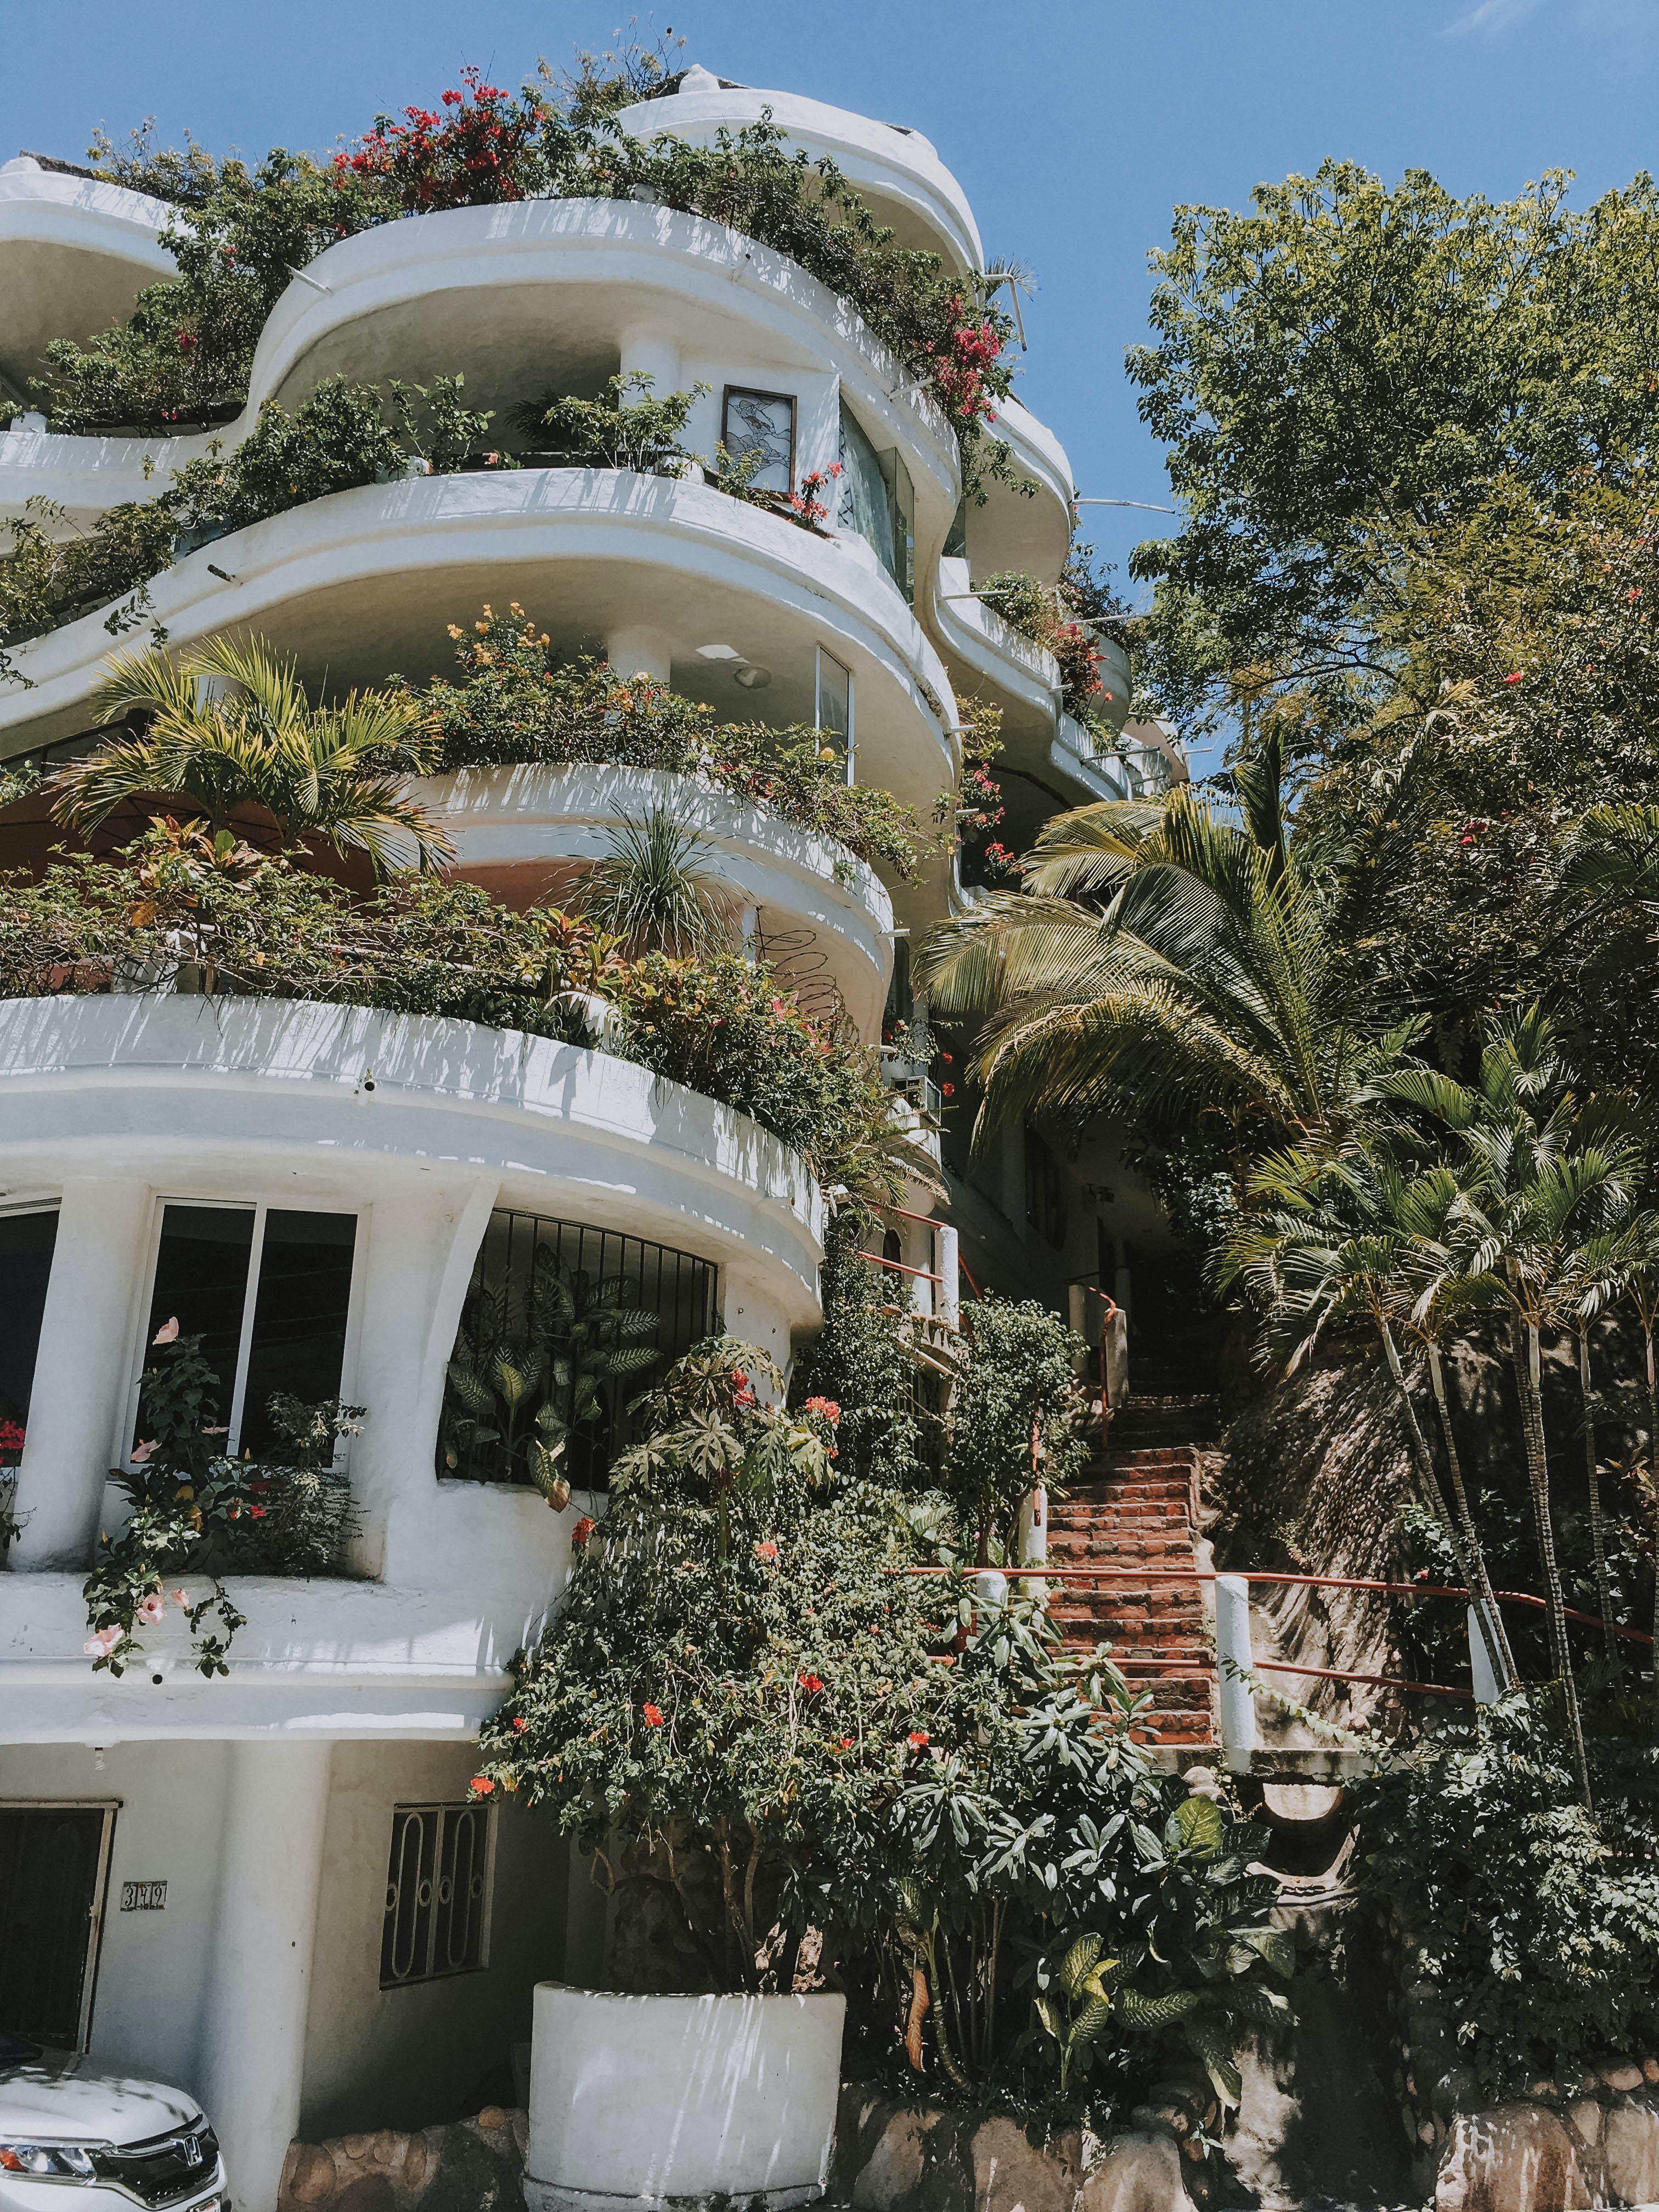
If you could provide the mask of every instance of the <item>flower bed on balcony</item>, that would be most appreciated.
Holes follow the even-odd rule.
[[[908,879],[917,872],[923,848],[911,811],[879,787],[846,783],[844,762],[815,729],[720,722],[713,708],[685,699],[647,677],[622,678],[604,663],[587,659],[561,667],[550,654],[549,638],[515,602],[501,615],[487,605],[470,629],[452,626],[460,678],[403,689],[435,745],[441,769],[523,763],[601,763],[697,776],[846,847],[854,856]]]
[[[886,1188],[906,1148],[892,1131],[875,1055],[811,1021],[766,968],[731,953],[680,959],[650,951],[631,959],[586,921],[545,908],[515,915],[473,885],[403,876],[365,900],[329,879],[201,828],[169,821],[155,824],[131,851],[129,865],[88,860],[52,866],[40,885],[0,878],[0,997],[169,988],[356,1004],[404,1013],[444,1016],[586,1045],[602,1030],[605,1050],[742,1111],[803,1155],[821,1181]]]

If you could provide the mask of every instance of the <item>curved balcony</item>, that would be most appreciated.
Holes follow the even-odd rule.
[[[605,652],[607,641],[646,625],[673,688],[735,719],[763,706],[774,725],[815,721],[817,654],[821,647],[854,675],[858,773],[926,815],[954,773],[953,707],[945,668],[896,587],[860,539],[823,539],[781,518],[696,483],[602,471],[529,471],[422,479],[336,494],[198,548],[154,581],[152,617],[179,647],[218,634],[261,634],[297,659],[302,678],[336,687],[449,672],[453,657],[447,627],[487,601],[520,599],[548,629],[561,653]],[[0,758],[60,740],[89,726],[89,700],[115,645],[96,611],[15,650],[22,685],[0,695]],[[734,686],[737,657],[772,674],[763,696]],[[731,659],[702,657],[708,644],[730,648]]]
[[[941,561],[931,624],[946,649],[954,676],[968,688],[989,690],[1004,712],[1004,739],[1035,745],[1048,744],[1060,711],[1061,676],[1057,660],[1048,650],[1015,629],[973,591],[970,564],[965,560]]]
[[[695,833],[702,849],[690,864],[714,878],[731,913],[734,935],[752,934],[812,1011],[827,1013],[840,1006],[866,1040],[878,1030],[891,967],[892,902],[872,870],[836,843],[700,780],[634,768],[582,764],[566,767],[522,765],[471,769],[416,782],[413,789],[455,838],[455,872],[514,908],[567,896],[581,873],[611,853],[617,825],[664,807]]]
[[[29,380],[44,372],[47,342],[60,337],[79,340],[127,319],[141,289],[177,276],[177,265],[159,239],[173,211],[169,204],[107,183],[42,168],[31,156],[21,156],[0,165],[0,298],[6,305],[0,324],[0,379],[18,401],[26,403]]]
[[[459,210],[397,221],[339,242],[315,258],[278,300],[258,340],[245,413],[217,434],[229,448],[241,441],[267,397],[294,408],[331,374],[362,381],[465,374],[468,402],[503,413],[552,389],[592,393],[620,369],[645,367],[659,392],[708,382],[683,436],[690,448],[712,456],[721,433],[720,396],[728,383],[792,392],[797,399],[797,477],[837,460],[842,398],[877,447],[898,449],[915,483],[918,562],[933,558],[945,541],[958,496],[958,459],[951,427],[845,302],[785,257],[705,219],[628,202],[563,199]],[[80,517],[153,494],[167,471],[206,450],[205,435],[167,440],[81,439],[16,433],[0,442],[0,514],[16,512],[34,494],[61,501]]]
[[[20,1482],[20,1503],[93,1482],[131,1441],[130,1361],[141,1358],[155,1198],[350,1212],[358,1224],[344,1391],[369,1409],[351,1450],[350,1478],[363,1522],[359,1581],[233,1577],[248,1625],[235,1640],[228,1683],[191,1676],[179,1625],[146,1637],[145,1664],[117,1683],[89,1668],[78,1571],[0,1574],[0,1683],[29,1686],[27,1726],[0,1725],[4,1738],[287,1732],[464,1737],[499,1699],[510,1654],[529,1639],[564,1581],[577,1503],[556,1515],[533,1490],[437,1479],[432,1469],[444,1374],[479,1249],[495,1208],[565,1217],[665,1243],[720,1265],[727,1322],[787,1356],[790,1328],[816,1325],[823,1202],[799,1157],[732,1109],[606,1055],[463,1023],[303,1002],[120,995],[0,1003],[0,1189],[9,1205],[62,1200]]]
[[[1051,585],[1060,580],[1073,537],[1074,484],[1069,459],[1055,435],[1016,399],[1003,400],[988,435],[1008,443],[1016,478],[1035,482],[1038,488],[1036,496],[1022,495],[1014,483],[988,479],[984,506],[969,506],[966,520],[968,553],[975,574],[1015,570]]]
[[[693,144],[708,144],[721,129],[735,133],[767,116],[787,133],[789,149],[803,148],[814,157],[829,155],[879,221],[892,227],[902,246],[939,253],[951,270],[964,274],[983,269],[984,257],[977,227],[963,189],[925,136],[907,127],[884,123],[789,93],[754,89],[723,80],[704,69],[694,66],[681,76],[677,92],[621,110],[617,119],[629,136],[647,140],[666,132]]]

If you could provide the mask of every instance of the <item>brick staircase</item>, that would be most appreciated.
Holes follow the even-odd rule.
[[[1197,1520],[1197,1446],[1217,1434],[1214,1396],[1137,1395],[1113,1416],[1107,1448],[1099,1447],[1083,1479],[1049,1512],[1048,1553],[1053,1565],[1071,1567],[1194,1566]],[[1127,1577],[1093,1583],[1050,1583],[1050,1612],[1068,1644],[1083,1650],[1107,1642],[1132,1687],[1152,1701],[1136,1733],[1152,1745],[1199,1748],[1218,1741],[1213,1664],[1202,1584],[1140,1583]]]

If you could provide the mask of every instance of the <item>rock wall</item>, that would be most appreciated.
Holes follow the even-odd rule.
[[[1461,2109],[1459,2094],[1464,2085],[1451,2075],[1435,2086],[1436,2129],[1444,2140],[1433,2179],[1435,2212],[1584,2212],[1584,2208],[1659,2203],[1659,2058],[1613,2063],[1565,2085],[1544,2081],[1532,2085],[1528,2099],[1493,2107]]]
[[[1189,2117],[1137,2112],[1135,2131],[1105,2141],[1073,2130],[1034,2147],[1019,2124],[1006,2117],[906,2105],[872,2088],[847,2084],[842,2094],[828,2201],[861,2212],[1195,2212],[1190,2185],[1205,2204],[1213,2191],[1203,2156],[1183,2154],[1183,2140],[1196,2150],[1196,2136],[1176,2132]]]
[[[523,2212],[520,2181],[527,2150],[527,2112],[488,2106],[475,2118],[408,2133],[388,2130],[346,2136],[315,2145],[295,2142],[289,2146],[279,2189],[278,2212]]]

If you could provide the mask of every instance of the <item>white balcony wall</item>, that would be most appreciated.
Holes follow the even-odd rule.
[[[13,1200],[77,1195],[91,1164],[123,1219],[170,1197],[356,1211],[360,1257],[342,1395],[370,1408],[349,1462],[365,1526],[354,1580],[234,1577],[247,1625],[236,1637],[228,1681],[194,1675],[181,1613],[144,1637],[145,1656],[119,1680],[89,1666],[81,1583],[86,1559],[32,1572],[29,1549],[0,1580],[0,1741],[118,1741],[195,1734],[465,1738],[501,1698],[512,1652],[534,1638],[568,1571],[570,1528],[584,1500],[556,1515],[535,1492],[437,1479],[433,1465],[443,1376],[478,1243],[494,1204],[623,1231],[718,1262],[754,1316],[756,1337],[787,1361],[791,1332],[817,1324],[823,1201],[795,1156],[738,1115],[607,1056],[458,1023],[291,1002],[111,996],[0,1005],[0,1184]],[[130,1379],[141,1363],[153,1239],[128,1237],[102,1291],[113,1318],[88,1334],[68,1316],[80,1381],[66,1393],[60,1357],[65,1310],[52,1296],[17,1492],[24,1527],[70,1481],[83,1543],[120,1508],[101,1479],[130,1441]],[[68,1453],[54,1420],[65,1394],[105,1421]]]
[[[81,340],[126,319],[142,288],[177,277],[177,264],[160,242],[173,212],[167,204],[110,184],[42,169],[31,157],[21,156],[0,164],[0,403],[8,398],[28,406],[28,380],[45,371],[46,343],[57,337]]]
[[[301,677],[319,684],[377,683],[392,666],[414,678],[453,672],[448,625],[484,603],[520,599],[565,652],[605,652],[607,638],[645,608],[669,648],[674,687],[732,714],[762,702],[770,722],[813,722],[816,651],[822,646],[854,673],[860,773],[925,814],[955,773],[954,708],[944,666],[907,604],[861,539],[821,539],[783,519],[701,484],[603,471],[532,471],[423,479],[335,494],[199,549],[155,580],[152,614],[179,647],[218,634],[262,635],[298,659]],[[88,726],[90,698],[116,646],[95,612],[15,650],[21,684],[0,692],[0,758],[73,735]],[[727,642],[774,672],[763,696],[735,690],[728,672],[697,655],[705,642]]]
[[[726,83],[704,68],[688,70],[676,94],[623,109],[617,118],[625,133],[643,140],[669,134],[692,144],[708,144],[722,129],[732,133],[768,118],[787,134],[786,154],[802,148],[815,158],[828,155],[880,222],[891,227],[902,246],[939,253],[950,268],[963,274],[983,268],[983,252],[976,224],[963,190],[921,132],[858,115],[801,95]]]

